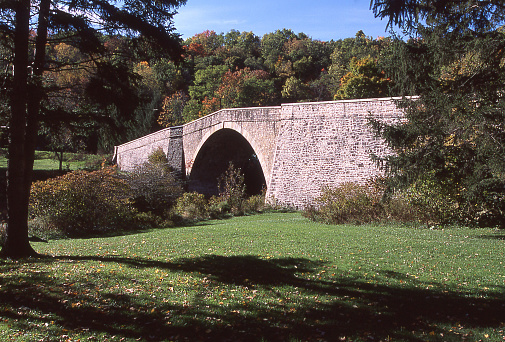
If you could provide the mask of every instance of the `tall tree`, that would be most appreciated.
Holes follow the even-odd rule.
[[[464,31],[469,30],[476,32],[481,32],[495,28],[504,23],[505,15],[505,3],[499,0],[491,0],[487,1],[477,0],[408,0],[404,1],[392,0],[371,0],[371,7],[377,17],[386,18],[390,27],[397,25],[410,32],[414,32],[421,23],[425,22],[429,25],[441,20],[451,29]]]
[[[376,61],[369,57],[361,59],[353,58],[350,63],[350,71],[342,77],[340,87],[335,95],[335,99],[353,99],[377,97],[384,97],[388,95],[388,87],[390,80],[385,75],[383,71],[379,69]]]
[[[28,205],[32,176],[34,154],[40,114],[43,109],[44,89],[44,73],[46,69],[46,48],[49,34],[60,31],[69,32],[76,36],[77,46],[98,61],[97,56],[104,51],[102,32],[113,34],[121,34],[131,37],[145,37],[144,41],[166,50],[175,58],[179,58],[182,52],[180,48],[178,35],[173,33],[172,17],[175,8],[185,3],[185,0],[106,1],[98,0],[81,1],[65,0],[41,0],[37,1],[23,0],[1,1],[0,8],[0,29],[2,36],[12,37],[13,65],[14,72],[10,97],[9,144],[9,157],[7,179],[8,222],[5,242],[0,253],[2,257],[18,258],[36,255],[28,240]],[[97,70],[101,71],[111,70],[102,63]],[[29,49],[34,48],[34,56],[32,61]],[[102,89],[108,85],[101,82]]]
[[[462,221],[469,224],[505,226],[505,109],[503,94],[505,90],[505,35],[499,26],[505,22],[505,7],[501,1],[470,1],[414,0],[403,2],[384,0],[376,0],[372,2],[376,15],[389,18],[391,24],[400,24],[415,36],[407,42],[398,42],[396,71],[400,74],[394,79],[418,81],[417,87],[403,83],[404,93],[409,93],[414,89],[419,92],[419,100],[402,101],[408,121],[401,124],[387,125],[373,120],[375,127],[397,153],[382,160],[391,176],[391,184],[397,188],[412,186],[416,189],[430,188],[426,195],[445,200],[449,207],[450,219]]]

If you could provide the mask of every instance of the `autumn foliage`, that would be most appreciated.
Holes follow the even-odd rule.
[[[137,212],[128,198],[128,184],[116,176],[116,168],[111,167],[91,172],[83,171],[76,171],[57,178],[36,182],[32,185],[30,201],[30,215],[31,219],[43,220],[48,230],[59,232],[66,236],[83,236],[93,233],[100,233],[117,230],[131,229],[136,223],[136,216]]]
[[[182,186],[168,165],[167,157],[161,148],[151,153],[147,162],[126,173],[119,172],[116,167],[105,167],[97,171],[77,171],[44,181],[35,182],[31,188],[30,215],[32,230],[45,237],[58,236],[77,237],[136,229],[162,225],[163,221],[168,219],[170,215],[170,210],[178,197],[182,194]]]

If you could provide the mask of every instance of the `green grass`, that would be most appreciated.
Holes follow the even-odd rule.
[[[33,243],[36,250],[53,257],[27,262],[0,261],[0,340],[5,341],[352,341],[501,341],[505,338],[505,305],[504,232],[490,229],[457,228],[433,230],[394,225],[348,226],[329,226],[311,222],[296,213],[274,213],[207,222],[191,227],[157,230],[124,236],[75,240],[54,240],[47,243]]]
[[[102,162],[104,158],[108,158],[110,162],[111,156],[104,156],[73,153],[64,153],[62,166],[64,170],[76,170],[88,167],[93,164],[93,165],[97,164],[98,165]],[[59,169],[59,161],[54,152],[44,151],[36,151],[33,169],[37,171],[50,171]],[[6,169],[7,167],[6,149],[0,149],[0,169]]]

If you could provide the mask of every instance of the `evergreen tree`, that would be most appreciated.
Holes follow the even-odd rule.
[[[40,115],[44,111],[45,85],[44,73],[47,69],[46,47],[50,32],[68,32],[74,36],[77,47],[91,56],[96,62],[97,72],[96,77],[90,85],[87,95],[99,97],[104,105],[115,105],[119,113],[127,109],[117,101],[130,94],[128,77],[114,68],[114,64],[103,62],[97,57],[106,50],[102,39],[102,33],[119,34],[133,38],[140,37],[139,41],[147,45],[154,45],[171,53],[174,58],[178,58],[181,54],[178,35],[174,34],[171,20],[174,8],[184,3],[184,0],[140,1],[108,1],[94,0],[86,1],[16,0],[2,2],[0,6],[0,32],[2,36],[11,38],[12,44],[14,73],[10,90],[9,157],[7,180],[8,223],[5,242],[0,253],[4,257],[18,258],[36,255],[29,243],[27,222],[28,214],[28,203],[30,191],[35,147]],[[32,61],[30,51],[35,51]]]
[[[418,189],[429,185],[430,190],[426,195],[445,199],[449,204],[451,219],[479,225],[505,225],[505,116],[505,35],[498,25],[503,22],[503,3],[496,1],[408,1],[399,6],[397,1],[375,1],[374,9],[379,16],[389,16],[391,24],[400,24],[417,36],[405,43],[397,42],[396,69],[397,78],[417,82],[416,86],[406,83],[402,84],[404,95],[418,90],[419,99],[402,101],[408,120],[401,124],[389,125],[376,121],[371,121],[379,134],[385,138],[396,154],[380,160],[391,176],[391,187],[402,188],[413,186]],[[425,20],[429,25],[421,25],[419,19]]]

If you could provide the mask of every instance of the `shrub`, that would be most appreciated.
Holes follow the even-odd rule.
[[[244,212],[261,212],[264,210],[265,206],[265,194],[261,194],[259,195],[255,195],[250,197],[245,200],[243,204],[243,208]]]
[[[158,165],[163,165],[167,167],[168,167],[168,160],[166,155],[161,147],[158,147],[157,149],[152,152],[148,155],[148,162],[149,164]]]
[[[368,223],[380,219],[384,216],[384,211],[380,201],[379,193],[374,188],[370,186],[348,182],[340,185],[334,188],[324,187],[321,194],[316,200],[316,206],[307,208],[304,212],[304,216],[316,221],[320,221],[332,224],[339,224],[348,223],[357,224]]]
[[[167,158],[161,148],[151,154],[148,158],[148,162],[134,168],[133,171],[126,173],[123,176],[130,188],[130,194],[133,198],[135,207],[142,212],[151,212],[160,217],[167,217],[170,209],[174,204],[176,200],[183,192],[181,184],[168,166]]]
[[[102,169],[109,166],[113,166],[112,159],[112,155],[108,154],[103,155],[99,155],[87,154],[82,158],[84,162],[84,166],[83,169],[89,171],[94,171]]]
[[[208,218],[208,209],[207,202],[204,195],[194,192],[189,193],[185,193],[177,199],[175,207],[176,214],[180,215],[184,219],[196,220],[200,220]]]
[[[452,198],[451,194],[446,192],[428,177],[425,177],[406,189],[398,192],[391,198],[392,203],[396,201],[403,201],[410,210],[414,220],[428,225],[439,224],[447,224],[458,220],[457,215],[458,209],[457,202]]]
[[[465,193],[465,205],[460,206],[464,222],[471,225],[505,228],[505,181],[498,178],[487,178],[469,187]]]
[[[228,202],[223,198],[219,196],[213,196],[209,199],[208,204],[208,212],[210,217],[213,218],[222,218],[230,215],[231,211],[231,208]]]
[[[417,222],[428,225],[446,224],[450,223],[456,209],[455,202],[448,196],[442,196],[440,189],[435,189],[432,183],[426,181],[417,183],[405,190],[395,192],[391,194],[386,192],[386,179],[373,179],[362,185],[354,183],[344,183],[334,188],[324,188],[320,196],[316,200],[316,205],[305,209],[303,215],[313,220],[334,224],[349,223],[358,224],[376,221],[391,221],[409,223]]]
[[[56,230],[69,237],[84,236],[96,233],[130,229],[138,227],[137,212],[128,197],[129,188],[125,181],[116,176],[116,168],[111,167],[91,172],[83,171],[77,171],[55,178],[44,181],[36,182],[32,185],[30,201],[30,218],[44,218],[45,225],[48,230]]]
[[[42,216],[41,217],[37,217],[30,219],[28,223],[29,233],[32,236],[34,236],[48,240],[51,239],[59,238],[67,236],[59,227],[56,227],[51,216]]]
[[[245,177],[240,168],[235,168],[231,161],[227,170],[219,177],[218,182],[219,195],[223,200],[227,202],[230,207],[231,214],[239,214],[243,212],[242,205],[246,196],[246,186],[244,182]]]

